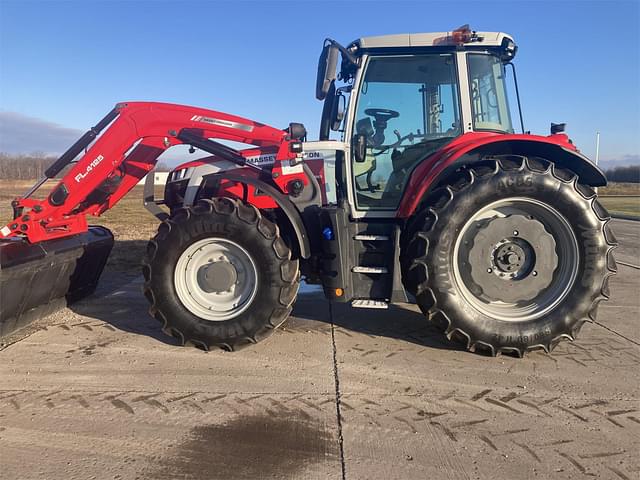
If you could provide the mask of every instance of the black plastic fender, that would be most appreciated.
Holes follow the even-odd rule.
[[[203,184],[208,180],[224,179],[256,187],[273,198],[273,199],[282,210],[290,222],[296,237],[301,258],[308,259],[311,255],[311,249],[308,234],[299,210],[293,202],[285,195],[271,185],[255,177],[235,172],[219,172],[202,176]]]

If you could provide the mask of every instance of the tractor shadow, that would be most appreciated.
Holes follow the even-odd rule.
[[[337,331],[342,336],[352,337],[354,333],[366,335],[372,337],[384,337],[414,344],[425,347],[470,353],[461,344],[449,341],[441,330],[427,320],[415,305],[407,304],[390,305],[388,309],[370,309],[354,308],[348,303],[330,303],[324,297],[321,287],[307,286],[300,291],[291,316],[283,326],[284,330],[299,333],[312,332],[331,335],[331,325],[339,327]]]
[[[391,305],[386,310],[358,312],[358,309],[347,306],[334,307],[333,320],[335,325],[341,327],[347,331],[356,332],[372,337],[384,337],[418,345],[424,347],[469,353],[464,346],[456,342],[449,341],[442,331],[430,322],[421,312],[413,310],[417,306],[400,304],[402,305]]]
[[[74,313],[102,321],[119,330],[149,337],[168,345],[179,345],[177,339],[164,334],[158,321],[151,317],[148,312],[149,305],[143,294],[142,260],[146,250],[147,240],[126,240],[116,241],[95,293],[86,298],[72,304],[68,306]]]
[[[352,308],[350,304],[330,303],[325,299],[321,286],[302,284],[290,318],[279,329],[280,333],[295,334],[319,333],[330,337],[333,324],[341,336],[351,336],[355,333],[376,337],[385,337],[432,348],[450,350],[467,351],[460,344],[448,341],[442,332],[428,321],[415,305],[390,305],[388,309],[383,310]],[[87,298],[70,305],[70,309],[80,315],[102,321],[121,331],[147,336],[167,345],[178,345],[178,340],[163,333],[161,326],[148,312],[149,305],[142,292],[143,282],[141,264],[146,249],[147,241],[135,240],[117,241],[95,293]]]

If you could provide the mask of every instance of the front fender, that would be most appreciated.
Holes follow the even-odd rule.
[[[296,237],[301,258],[308,259],[311,255],[311,249],[308,235],[303,221],[299,211],[295,205],[288,197],[273,186],[253,176],[245,174],[239,169],[235,171],[222,172],[205,175],[203,177],[204,182],[227,180],[242,185],[244,189],[249,186],[257,188],[271,200],[282,210],[291,224],[292,229]],[[237,197],[242,199],[247,194],[245,189],[245,194]]]
[[[487,156],[510,154],[541,157],[576,173],[581,183],[596,187],[606,185],[606,177],[600,169],[570,143],[565,135],[561,134],[547,137],[534,135],[510,134],[471,133],[461,136],[425,160],[415,168],[410,177],[397,213],[400,218],[410,217],[416,210],[421,201],[428,193],[441,184],[460,167],[476,162]]]

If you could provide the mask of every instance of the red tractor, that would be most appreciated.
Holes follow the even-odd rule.
[[[548,137],[514,132],[507,96],[509,71],[517,94],[513,63],[517,45],[505,33],[473,32],[466,26],[451,32],[362,38],[345,47],[326,39],[319,61],[316,95],[323,103],[319,141],[309,141],[301,123],[282,130],[229,114],[192,107],[157,103],[122,102],[62,155],[31,190],[13,202],[14,220],[0,230],[1,289],[0,334],[7,333],[69,301],[93,291],[114,241],[108,229],[87,226],[86,216],[103,214],[154,168],[157,157],[171,146],[185,144],[211,155],[179,166],[170,173],[163,200],[154,199],[152,179],[145,187],[145,206],[162,221],[144,259],[144,293],[165,331],[180,340],[206,349],[220,347],[231,350],[262,340],[286,320],[295,301],[300,280],[321,285],[328,300],[351,303],[353,307],[383,309],[393,302],[413,301],[451,339],[462,340],[469,350],[522,355],[533,348],[549,351],[562,339],[573,340],[584,322],[595,318],[598,303],[608,297],[608,279],[617,269],[611,252],[616,244],[608,225],[609,215],[598,201],[594,187],[605,185],[605,176],[569,140],[562,125],[552,124]],[[44,201],[28,198],[42,183],[73,163]],[[252,147],[236,149],[215,140],[229,140]]]

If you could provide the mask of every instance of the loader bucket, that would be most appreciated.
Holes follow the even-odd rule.
[[[69,237],[32,244],[21,238],[9,238],[0,240],[0,338],[5,336],[27,325],[35,320],[48,315],[74,301],[91,294],[95,289],[114,242],[112,233],[106,227],[92,227],[85,233]]]

